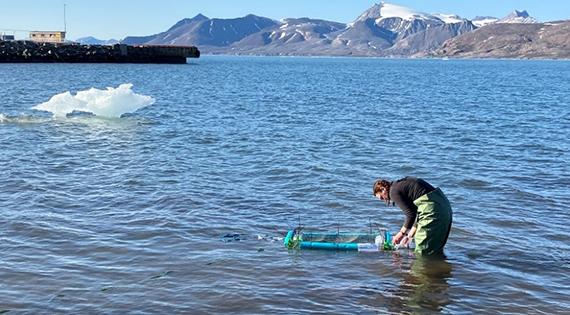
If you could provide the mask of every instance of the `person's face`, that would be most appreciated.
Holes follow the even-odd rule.
[[[387,201],[389,196],[388,195],[388,190],[387,192],[386,188],[381,188],[375,195],[375,197],[382,201]]]

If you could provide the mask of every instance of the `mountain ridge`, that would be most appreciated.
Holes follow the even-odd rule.
[[[490,25],[510,24],[515,25],[507,28],[496,27],[491,30],[520,28],[525,31],[524,25],[540,24],[524,10],[515,10],[502,19],[491,17],[477,17],[472,20],[453,14],[434,13],[430,14],[390,3],[382,2],[370,7],[348,24],[306,17],[300,18],[287,18],[280,21],[250,14],[243,17],[228,19],[209,18],[201,14],[181,20],[164,32],[146,36],[128,36],[121,43],[136,45],[198,45],[202,53],[209,54],[280,55],[333,56],[422,57],[444,55],[441,50],[446,42]],[[492,39],[496,34],[488,33]]]

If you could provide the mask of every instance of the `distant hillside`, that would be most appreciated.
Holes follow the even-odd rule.
[[[254,15],[231,19],[213,19],[200,14],[192,18],[181,20],[164,32],[148,36],[128,37],[121,42],[126,44],[165,45],[197,45],[204,54],[290,55],[374,56],[391,57],[414,57],[448,55],[450,51],[459,56],[461,48],[452,49],[454,41],[450,41],[448,49],[442,50],[442,45],[449,40],[460,37],[465,39],[465,43],[456,45],[468,45],[486,47],[488,39],[481,36],[464,37],[470,34],[484,34],[509,46],[514,47],[508,40],[515,40],[516,34],[529,32],[548,24],[540,24],[525,11],[514,11],[502,19],[491,17],[480,17],[470,20],[454,14],[431,14],[392,4],[383,2],[372,6],[348,24],[309,18],[289,18],[278,21]],[[550,47],[542,47],[543,55],[563,55],[562,52],[548,52],[548,49],[557,49]],[[483,42],[467,42],[470,40],[478,40]],[[495,51],[499,57],[499,47]],[[478,33],[479,26],[483,31]],[[557,36],[553,32],[548,35]]]
[[[119,41],[114,39],[106,40],[102,40],[89,36],[91,37],[87,37],[79,38],[75,41],[81,44],[88,45],[113,45],[119,43]]]
[[[315,55],[326,50],[331,43],[330,35],[339,31],[345,29],[346,25],[341,23],[305,18],[297,19],[285,19],[279,24],[266,28],[259,32],[250,35],[228,47],[222,47],[212,51],[218,53],[250,54],[267,55]],[[328,55],[336,55],[337,53],[329,50]]]
[[[437,56],[442,56],[468,58],[474,57],[481,58],[570,58],[570,21],[560,21],[560,22],[525,24],[493,24],[485,26],[474,31],[449,40],[434,54]]]
[[[267,18],[250,15],[241,18],[229,19],[210,19],[200,14],[193,18],[181,20],[165,32],[159,34],[143,37],[127,37],[122,42],[126,44],[149,44],[172,45],[189,45],[200,46],[201,51],[203,46],[212,46],[217,47],[228,46],[246,37],[251,34],[259,32],[265,28],[277,25],[279,23]]]
[[[364,12],[351,23],[347,24],[330,21],[306,18],[291,18],[278,21],[252,15],[234,19],[211,19],[200,14],[190,19],[181,20],[165,32],[143,37],[127,37],[122,42],[128,44],[197,45],[203,53],[233,54],[282,55],[345,55],[368,56],[422,56],[441,46],[443,41],[476,28],[469,20],[453,15],[439,14],[433,15],[417,11],[404,7],[386,3],[381,3],[373,6]]]

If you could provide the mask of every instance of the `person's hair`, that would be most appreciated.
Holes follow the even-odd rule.
[[[391,202],[389,193],[391,185],[391,182],[387,180],[383,179],[379,179],[375,181],[373,187],[373,195],[375,195],[384,189],[388,192],[388,197],[386,201],[385,199],[385,201],[388,206]]]

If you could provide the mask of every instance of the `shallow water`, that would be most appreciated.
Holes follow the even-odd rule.
[[[17,313],[288,313],[567,313],[570,309],[570,234],[568,230],[570,194],[570,103],[570,63],[553,61],[433,60],[397,60],[342,58],[205,57],[186,65],[126,65],[0,64],[0,254],[0,312]],[[399,209],[386,207],[371,196],[371,185],[377,177],[399,178],[408,175],[418,176],[443,189],[454,208],[454,223],[444,259],[429,260],[414,258],[413,254],[287,251],[279,240],[300,219],[304,226],[323,230],[368,231],[370,223],[397,231],[404,217]],[[134,91],[155,98],[157,103],[119,119],[75,115],[61,119],[30,108],[61,92],[111,87],[132,82]],[[226,240],[225,234],[239,234],[239,239]]]

